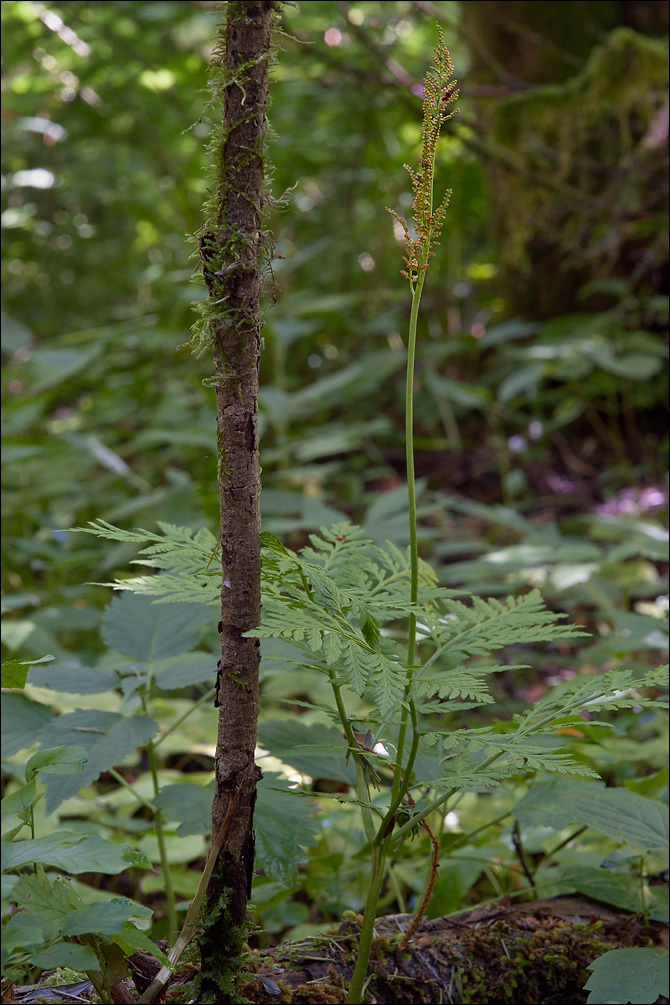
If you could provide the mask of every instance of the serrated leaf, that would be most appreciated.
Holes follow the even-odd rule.
[[[143,745],[157,733],[159,727],[155,721],[143,716],[125,716],[118,713],[81,709],[59,716],[51,726],[49,732],[49,742],[60,741],[84,747],[88,752],[88,759],[81,773],[70,776],[50,776],[44,780],[47,792],[46,813],[51,813],[66,799],[76,794],[80,788],[96,780],[101,772],[123,762],[128,755]]]
[[[68,968],[81,973],[98,970],[100,965],[95,952],[89,947],[70,942],[60,941],[30,956],[30,962],[35,966],[48,970],[59,968]],[[50,989],[45,987],[42,994],[48,995]]]
[[[603,833],[613,840],[646,850],[668,855],[668,826],[667,811],[663,804],[623,788],[606,788],[602,782],[586,782],[570,779],[560,779],[556,781],[534,785],[515,807],[512,814],[521,822],[532,825],[548,826],[558,830],[572,824],[585,824]]]
[[[342,641],[336,632],[330,631],[324,634],[322,650],[327,665],[332,666],[340,657],[342,649]]]
[[[405,680],[399,673],[397,668],[387,660],[379,659],[376,664],[381,668],[371,676],[368,688],[368,693],[377,706],[381,715],[385,715],[404,698]]]
[[[446,699],[450,699],[459,697],[468,698],[481,703],[490,703],[494,700],[489,692],[487,683],[483,679],[490,674],[528,668],[521,665],[493,664],[474,664],[470,666],[461,666],[437,671],[433,669],[429,672],[421,675],[416,682],[417,690]],[[451,702],[448,707],[452,709]]]
[[[172,822],[178,822],[177,835],[183,837],[193,834],[207,834],[211,832],[212,826],[211,814],[214,795],[214,782],[206,786],[187,782],[164,786],[153,800],[155,806],[162,811],[166,820]]]
[[[25,772],[26,780],[39,773],[72,774],[81,772],[88,757],[88,752],[84,747],[77,745],[67,745],[50,748],[41,749],[30,757],[26,765]]]
[[[267,531],[263,531],[260,536],[262,546],[281,555],[287,556],[291,554],[290,552],[276,535]]]
[[[320,827],[315,817],[319,806],[309,798],[301,799],[290,793],[288,782],[276,774],[267,771],[258,785],[258,797],[254,817],[254,825],[256,837],[256,866],[265,870],[266,874],[287,886],[295,882],[298,872],[298,861],[305,856],[303,847],[315,844]]]
[[[663,704],[640,695],[639,690],[646,687],[667,686],[668,665],[637,675],[632,669],[616,668],[599,675],[578,677],[557,687],[544,698],[538,701],[523,715],[514,717],[525,727],[531,726],[533,722],[542,721],[545,727],[550,718],[561,720],[570,712],[576,712],[587,708],[591,712],[602,709],[612,710],[635,707],[656,707]]]
[[[558,624],[566,615],[546,611],[540,592],[536,589],[520,597],[507,597],[504,602],[493,598],[485,600],[475,595],[471,599],[471,607],[457,600],[446,599],[443,604],[447,614],[436,622],[432,627],[431,633],[440,653],[447,652],[486,656],[489,651],[520,643],[544,642],[566,637],[577,637],[586,634],[573,626]]]
[[[661,949],[636,947],[632,948],[611,950],[596,959],[588,968],[592,973],[584,988],[590,992],[587,1001],[588,1005],[600,1005],[605,1002],[621,1005],[647,1005],[651,1002],[655,1002],[659,996],[668,997],[670,993],[670,986],[668,964],[668,952]]]
[[[60,877],[52,881],[44,873],[43,869],[33,873],[22,873],[11,890],[11,899],[20,907],[40,918],[45,918],[58,923],[60,931],[60,923],[67,914],[82,905],[79,898],[71,886]]]
[[[375,655],[353,641],[347,640],[343,643],[339,666],[348,684],[357,694],[362,695],[367,685],[369,676],[375,666]]]
[[[102,635],[109,648],[133,659],[151,661],[175,656],[194,648],[198,640],[198,629],[213,617],[210,610],[205,605],[189,603],[172,603],[168,605],[154,605],[148,597],[124,593],[114,598],[105,610],[102,623]]]

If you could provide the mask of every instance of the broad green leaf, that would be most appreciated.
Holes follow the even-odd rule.
[[[3,311],[1,315],[1,326],[0,324],[2,352],[12,357],[18,349],[31,346],[34,341],[34,335],[31,329],[27,327],[24,323],[13,317],[7,314]]]
[[[9,757],[20,750],[31,746],[36,742],[43,727],[55,717],[51,708],[38,702],[33,701],[24,695],[16,693],[10,693],[2,696],[2,716],[0,725],[2,740],[2,751],[3,757]]]
[[[1,670],[1,684],[2,688],[15,689],[23,689],[26,683],[26,679],[31,665],[47,662],[55,658],[50,655],[46,655],[40,659],[23,661],[13,659],[2,663]]]
[[[602,782],[588,782],[572,779],[560,779],[556,781],[534,785],[515,807],[512,814],[522,823],[538,826],[547,826],[559,830],[571,824],[585,824],[603,833],[611,839],[650,851],[668,854],[668,822],[666,808],[660,803],[623,788],[606,788]]]
[[[656,1001],[659,996],[668,997],[670,992],[668,961],[668,952],[660,948],[631,948],[611,950],[596,959],[588,968],[592,973],[584,988],[590,992],[587,1001],[588,1005],[601,1005],[601,1003],[613,1003],[617,1005],[647,1005]]]
[[[62,382],[90,365],[104,350],[104,345],[100,342],[96,342],[85,348],[74,348],[70,347],[37,349],[32,352],[30,369],[34,374],[34,381],[28,382],[27,389],[30,394],[37,394]]]
[[[537,333],[539,328],[537,322],[525,322],[518,318],[514,319],[490,326],[480,340],[480,345],[489,347],[502,344],[511,340],[520,339]]]
[[[2,799],[1,806],[3,815],[16,814],[20,814],[31,807],[36,800],[36,781],[33,777],[33,779],[14,792]]]
[[[79,710],[59,716],[49,729],[49,741],[83,746],[88,752],[88,759],[81,773],[70,776],[51,776],[43,780],[47,789],[46,813],[50,813],[66,799],[76,794],[80,788],[96,780],[101,772],[123,762],[127,756],[148,742],[158,732],[158,723],[143,716],[127,716],[111,712],[79,709]]]
[[[352,761],[347,762],[348,745],[340,730],[329,726],[303,724],[300,717],[291,719],[268,720],[259,724],[258,733],[259,745],[281,761],[313,779],[317,778],[343,782],[352,785],[356,785],[356,770]]]
[[[129,920],[140,913],[150,917],[152,912],[148,909],[142,910],[130,900],[114,899],[109,901],[96,903],[74,911],[67,916],[61,930],[63,936],[76,936],[89,933],[106,934],[119,934]]]
[[[668,625],[661,620],[634,612],[625,612],[616,613],[615,620],[615,630],[601,640],[601,645],[608,650],[616,654],[624,654],[641,649],[661,649],[666,650],[668,646]]]
[[[302,848],[315,844],[320,825],[315,819],[318,808],[314,800],[290,794],[288,782],[275,773],[267,772],[258,785],[258,797],[254,817],[256,841],[256,867],[265,870],[266,874],[288,886],[294,882],[298,873],[298,861],[306,856]]]
[[[33,913],[17,913],[12,916],[7,924],[3,928],[2,945],[5,950],[20,948],[29,949],[41,946],[46,942],[58,935],[59,931],[59,924],[51,918],[40,917]]]
[[[42,838],[2,843],[2,871],[10,871],[35,862],[53,866],[74,875],[86,872],[99,872],[112,876],[132,867],[150,868],[150,862],[142,853],[134,851],[128,845],[112,843],[94,835],[84,835],[61,831]]]
[[[109,648],[131,658],[146,661],[152,661],[175,656],[194,648],[198,640],[200,627],[212,618],[212,613],[205,605],[185,603],[156,604],[147,596],[125,592],[113,599],[104,612],[102,635]]]
[[[153,801],[155,806],[162,811],[167,821],[180,823],[177,832],[179,838],[192,834],[207,834],[211,832],[212,826],[211,816],[214,793],[214,782],[206,786],[185,782],[163,787]]]
[[[19,881],[19,877],[7,874],[3,874],[0,878],[0,892],[3,900],[8,900],[13,899],[11,896],[12,892]]]
[[[607,372],[632,380],[648,380],[663,368],[663,361],[657,357],[635,353],[629,353],[619,357],[615,356],[608,344],[604,342],[589,341],[586,345],[588,354],[595,364]]]
[[[526,397],[531,398],[536,395],[544,374],[545,364],[532,363],[532,364],[515,369],[511,375],[501,382],[497,392],[498,400],[504,403],[509,402],[518,395],[522,394]]]
[[[670,777],[670,770],[667,766],[658,771],[648,775],[632,779],[624,779],[623,786],[632,791],[647,797],[655,798],[668,801],[668,785]]]
[[[633,878],[630,874],[616,873],[610,869],[574,866],[568,866],[560,870],[560,885],[592,898],[634,913],[642,911],[645,905],[641,905],[639,880]]]
[[[60,941],[32,955],[30,962],[35,966],[48,970],[59,968],[67,968],[82,973],[89,971],[97,971],[100,966],[98,959],[92,948],[71,942]],[[45,988],[43,994],[48,994],[49,988]]]
[[[29,683],[34,686],[54,691],[79,694],[89,694],[102,693],[118,687],[118,676],[114,670],[97,667],[84,666],[78,659],[69,659],[59,660],[51,667],[32,668],[29,672]]]
[[[84,839],[84,835],[76,835],[69,832],[56,832],[41,838],[12,842],[3,842],[0,850],[2,855],[2,872],[18,868],[33,862],[48,862],[50,856],[63,848],[78,844]]]
[[[161,669],[156,668],[155,684],[163,690],[171,690],[190,686],[194,684],[208,682],[213,685],[216,678],[216,663],[217,657],[213,654],[196,651],[176,658],[168,662],[164,661]]]
[[[74,774],[83,770],[83,766],[88,757],[88,752],[84,747],[76,745],[41,749],[30,757],[26,765],[25,776],[27,780],[38,773],[59,774]]]
[[[127,922],[118,934],[111,934],[112,941],[123,950],[124,954],[129,956],[138,951],[142,950],[150,954],[164,966],[171,968],[170,960],[151,939],[131,922]]]

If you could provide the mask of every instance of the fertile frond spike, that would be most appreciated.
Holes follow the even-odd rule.
[[[456,81],[449,81],[455,71],[441,28],[437,26],[438,40],[433,56],[433,64],[426,73],[423,86],[422,152],[419,169],[415,170],[408,165],[403,165],[410,177],[413,194],[412,213],[416,234],[415,238],[410,237],[407,225],[394,211],[390,211],[403,227],[406,242],[405,267],[401,274],[409,279],[412,290],[427,270],[430,259],[433,255],[432,248],[438,245],[450,194],[450,190],[435,210],[433,194],[436,152],[441,126],[456,113],[457,109],[448,110],[448,106],[458,98]]]

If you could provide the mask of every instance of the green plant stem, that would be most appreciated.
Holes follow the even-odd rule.
[[[410,585],[410,598],[411,610],[408,618],[407,679],[404,691],[396,755],[396,766],[393,778],[390,806],[380,825],[372,846],[373,863],[370,887],[366,901],[360,936],[358,956],[346,1003],[360,1003],[368,968],[375,920],[384,874],[384,866],[395,820],[395,814],[409,788],[412,770],[419,744],[418,717],[411,693],[416,653],[416,607],[418,600],[418,550],[414,453],[414,382],[418,316],[426,269],[422,269],[412,291],[412,302],[409,325],[405,407],[405,435],[409,517]],[[412,741],[407,763],[403,764],[407,733],[410,723],[412,728]]]
[[[89,971],[86,972],[102,1002],[106,1005],[113,1005],[111,995],[103,946],[100,939],[97,935],[93,934],[91,940],[93,944],[93,948],[101,965],[101,971]]]
[[[569,844],[589,828],[585,825],[584,825],[571,834],[557,845],[550,851],[543,855],[535,865],[534,870],[535,874],[551,860],[556,853]]]
[[[640,887],[639,891],[641,911],[643,916],[643,922],[645,926],[648,925],[649,915],[649,909],[646,904],[645,895],[644,870],[644,863],[645,859],[643,854],[640,858]]]
[[[167,729],[153,742],[154,749],[158,747],[170,734],[182,724],[185,719],[189,717],[202,705],[210,701],[216,692],[216,688],[212,688],[203,695]]]
[[[116,769],[111,768],[109,772],[116,781],[133,795],[139,803],[151,812],[154,826],[156,832],[162,871],[165,882],[165,888],[168,911],[168,920],[170,932],[177,933],[177,922],[176,901],[170,873],[162,821],[162,814],[153,804],[138,793],[123,777]],[[157,765],[157,761],[153,744],[149,743],[147,749],[155,794],[159,792]]]
[[[425,277],[425,270],[422,270],[413,289],[412,303],[409,324],[405,403],[405,445],[408,491],[410,555],[410,602],[412,606],[408,621],[407,676],[397,746],[397,770],[394,776],[392,792],[392,804],[397,796],[405,774],[402,767],[410,711],[408,705],[411,700],[411,689],[416,651],[416,616],[415,609],[418,599],[418,550],[416,504],[416,491],[414,453],[414,380],[418,317],[421,298]]]
[[[163,827],[163,817],[162,812],[150,803],[154,827],[156,834],[162,873],[164,881],[167,907],[169,939],[176,937],[178,933],[178,926],[175,895],[171,877]],[[155,798],[158,794],[160,789],[158,774],[158,762],[155,745],[150,739],[146,746]],[[142,709],[149,716],[148,700],[150,693],[153,674],[153,661],[149,661],[146,684],[141,692]]]
[[[361,756],[357,753],[358,745],[354,732],[348,717],[341,694],[341,687],[331,678],[331,684],[338,712],[349,747],[350,752],[354,759],[357,777],[357,788],[364,828],[367,839],[372,845],[375,840],[375,831],[373,819],[369,807],[371,800],[364,766]]]
[[[397,840],[413,829],[431,812],[443,806],[452,796],[461,791],[457,786],[444,793],[419,812],[411,817],[409,821],[397,829],[393,835],[393,839]],[[477,770],[481,770],[487,767],[501,756],[501,753],[496,753],[480,764]]]
[[[375,841],[379,845],[385,839],[393,825],[395,814],[409,788],[411,774],[418,749],[420,737],[416,710],[412,702],[412,716],[413,732],[412,743],[404,772],[396,793],[392,798],[390,805],[379,827]],[[398,768],[394,775],[394,781],[400,773]]]
[[[163,827],[163,817],[162,812],[154,807],[153,812],[153,822],[156,833],[163,878],[165,883],[165,888],[170,938],[176,937],[178,931],[176,904],[176,900],[171,877]],[[159,792],[158,769],[157,759],[153,743],[149,741],[147,745],[147,751],[155,796]]]
[[[384,869],[387,851],[385,847],[373,846],[371,879],[360,933],[358,954],[354,970],[347,994],[346,1005],[359,1005],[363,999],[363,990],[367,975],[377,909],[384,877]]]

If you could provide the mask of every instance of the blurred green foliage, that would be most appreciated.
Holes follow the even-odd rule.
[[[264,527],[299,545],[306,531],[350,516],[378,539],[406,543],[402,408],[408,297],[400,273],[402,248],[386,205],[405,215],[411,198],[403,164],[420,145],[420,80],[434,42],[433,18],[443,20],[462,89],[460,111],[439,147],[437,178],[455,192],[421,316],[416,400],[421,546],[447,583],[490,595],[532,585],[594,632],[583,649],[522,654],[534,669],[499,680],[503,718],[578,668],[649,664],[662,646],[667,603],[665,327],[667,323],[667,265],[658,213],[632,213],[637,253],[654,257],[648,279],[637,284],[621,258],[591,256],[589,276],[549,314],[541,308],[532,268],[520,292],[498,268],[509,235],[523,245],[523,219],[491,186],[486,107],[499,100],[533,104],[533,119],[546,124],[542,89],[514,98],[503,75],[497,96],[468,85],[468,68],[481,54],[456,2],[311,2],[285,7],[270,108],[275,196],[287,192],[287,208],[269,220],[278,253],[268,291],[260,405]],[[27,692],[8,696],[23,739],[50,727],[52,716],[84,707],[117,714],[128,696],[112,686],[116,666],[99,633],[106,591],[83,584],[125,575],[136,548],[66,533],[94,518],[151,529],[159,519],[196,528],[218,525],[214,391],[204,386],[212,361],[194,357],[187,344],[201,285],[192,285],[192,242],[207,189],[204,147],[210,130],[205,82],[218,5],[210,2],[5,0],[1,6],[3,33],[2,271],[3,451],[3,644],[20,660],[55,654],[63,690],[43,691],[50,669],[30,670]],[[361,905],[367,879],[349,806],[331,801],[313,853],[301,860],[298,878],[259,876],[253,897],[266,931],[300,936]],[[522,791],[467,794],[454,818],[443,822],[443,846],[457,849],[442,869],[430,915],[521,887],[508,821],[478,830],[508,813]],[[587,725],[574,745],[610,782],[634,786],[656,777],[663,796],[664,727],[657,715],[619,714],[614,736]],[[155,861],[155,839],[128,792],[104,776],[47,818],[36,811],[41,835],[66,820],[88,833],[136,837],[141,851]],[[165,741],[160,784],[209,778],[217,715],[206,703]],[[385,906],[404,910],[420,897],[429,847],[404,846],[393,866]],[[289,662],[264,662],[264,695],[279,716],[289,700],[322,701],[318,682],[308,687]],[[598,221],[610,214],[617,237],[626,236],[619,198],[656,184],[641,157],[600,200]],[[169,837],[174,889],[190,898],[203,837]],[[615,846],[598,835],[555,856],[543,893],[561,890],[558,865],[598,864]],[[205,688],[190,684],[154,698],[153,715],[174,726]],[[114,891],[145,898],[162,911],[163,889],[151,872]],[[100,674],[103,692],[72,695],[63,682],[67,671]],[[527,834],[531,854],[545,855],[561,838],[541,827]],[[531,151],[541,183],[558,149]],[[212,624],[198,642],[201,660],[217,652]],[[573,228],[554,267],[557,283],[576,239]],[[542,232],[541,199],[530,180],[533,224]],[[632,132],[630,158],[642,153],[645,134]],[[138,763],[135,784],[148,786],[147,765]],[[22,775],[15,757],[4,765],[10,780]],[[266,754],[265,766],[281,772],[283,761]],[[507,105],[495,119],[500,131],[511,114]],[[568,90],[588,58],[580,52]],[[320,788],[347,783],[331,774]],[[324,729],[306,714],[304,729]],[[611,94],[600,95],[611,117]]]

